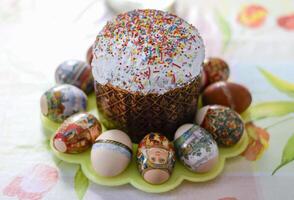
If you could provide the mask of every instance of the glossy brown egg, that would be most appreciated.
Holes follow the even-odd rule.
[[[203,68],[206,75],[206,86],[219,81],[224,81],[228,80],[230,73],[229,67],[227,63],[223,60],[219,58],[218,58],[213,57],[209,58],[204,61]]]
[[[250,93],[248,89],[245,87],[241,85],[236,83],[228,82],[220,81],[222,82],[217,82],[207,87],[204,91],[202,95],[202,101],[203,105],[221,105],[229,107],[239,113],[241,113],[245,111],[250,105],[252,101],[252,98]]]

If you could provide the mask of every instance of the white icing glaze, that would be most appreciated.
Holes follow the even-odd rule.
[[[97,37],[93,50],[92,72],[95,79],[98,83],[103,84],[109,83],[120,88],[135,92],[150,93],[157,93],[162,94],[170,90],[184,85],[192,81],[200,72],[204,58],[204,46],[203,41],[196,28],[177,16],[162,11],[152,10],[136,10],[119,15],[104,27]]]

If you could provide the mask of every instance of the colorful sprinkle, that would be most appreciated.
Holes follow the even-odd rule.
[[[179,87],[192,81],[200,73],[201,65],[204,59],[204,47],[203,42],[196,28],[177,16],[162,11],[152,10],[136,10],[121,14],[111,21],[108,22],[97,37],[94,47],[94,58],[92,63],[95,80],[102,84],[110,83],[115,86],[131,91],[139,91],[145,93],[164,93],[173,88]],[[171,78],[167,78],[166,74],[172,70]]]

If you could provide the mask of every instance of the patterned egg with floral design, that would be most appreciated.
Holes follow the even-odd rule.
[[[54,148],[58,151],[64,153],[80,153],[88,149],[95,142],[96,138],[100,135],[102,130],[101,125],[97,118],[91,114],[87,113],[78,113],[66,119],[60,127],[56,132],[53,141]]]
[[[150,133],[144,137],[141,141],[138,146],[137,157],[137,163],[139,171],[144,180],[149,183],[154,184],[161,184],[167,181],[171,175],[175,164],[175,153],[173,145],[165,136],[159,133]]]
[[[204,85],[207,86],[213,83],[220,81],[224,81],[228,80],[230,74],[230,70],[228,64],[223,60],[219,58],[214,57],[210,57],[212,58],[209,58],[204,61],[203,68],[205,73],[206,81]]]
[[[72,115],[76,113],[86,111],[87,105],[87,97],[85,93],[81,90],[75,86],[66,84],[61,84],[63,85],[58,85],[46,91],[41,97],[40,103],[41,109],[42,114],[46,117],[47,117],[51,120],[58,123],[62,122],[67,118]]]
[[[199,126],[192,124],[185,124],[178,128],[175,134],[174,143],[178,157],[185,166],[190,170],[197,173],[204,173],[210,171],[218,163],[219,153],[217,144],[209,133],[204,129]]]
[[[213,137],[220,146],[228,147],[238,143],[242,136],[244,131],[244,124],[239,114],[230,108],[218,105],[213,105],[211,106],[209,105],[202,108],[197,112],[196,119],[196,123],[208,131]]]
[[[65,61],[59,65],[55,72],[55,79],[57,84],[70,84],[75,86],[79,88],[85,92],[87,94],[88,94],[94,91],[94,80],[92,74],[90,65],[82,61],[76,60],[69,60]]]

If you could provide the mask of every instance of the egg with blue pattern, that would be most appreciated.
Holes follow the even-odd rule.
[[[116,176],[123,172],[128,166],[132,159],[133,152],[131,140],[127,134],[121,130],[113,129],[114,130],[109,130],[102,133],[96,140],[92,147],[91,152],[91,163],[94,170],[98,175],[105,177],[111,177]]]
[[[204,129],[194,124],[184,124],[178,128],[175,134],[174,143],[178,157],[183,164],[191,171],[198,173],[204,173],[212,170],[214,166],[218,163],[219,153],[217,144],[209,133]]]
[[[72,115],[76,113],[86,111],[87,105],[87,97],[85,93],[81,90],[75,86],[66,84],[61,84],[63,85],[58,85],[46,91],[41,97],[40,103],[41,105],[41,111],[44,116],[55,122],[62,122],[67,118]]]
[[[66,61],[65,61],[59,65],[55,72],[55,79],[57,84],[70,84],[75,86],[79,88],[85,92],[87,94],[88,94],[94,91],[94,80],[92,74],[91,66],[88,64],[82,61],[76,60],[68,60]]]

